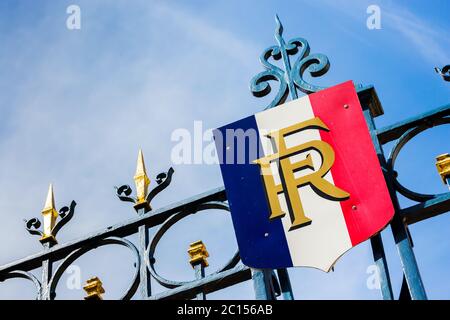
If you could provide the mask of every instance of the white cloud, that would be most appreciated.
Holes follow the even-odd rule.
[[[449,63],[450,59],[450,38],[448,30],[443,30],[436,26],[420,18],[416,15],[404,8],[398,7],[394,7],[383,10],[383,16],[388,19],[389,25],[402,34],[416,49],[426,60],[434,65],[443,65]]]
[[[391,1],[384,1],[382,0],[374,2],[370,0],[358,1],[352,1],[318,0],[307,4],[315,7],[317,9],[326,6],[341,13],[360,23],[361,28],[352,30],[339,25],[339,28],[348,33],[353,37],[364,43],[368,42],[366,34],[361,37],[362,32],[366,30],[366,20],[369,16],[366,12],[366,7],[375,4],[381,7],[381,23],[382,29],[371,31],[373,33],[385,31],[394,31],[404,38],[398,40],[398,45],[408,45],[412,47],[429,63],[433,65],[444,65],[449,63],[450,59],[450,35],[448,30],[442,28],[433,21],[429,21],[421,17],[410,10],[407,7],[395,4]]]
[[[244,66],[248,65],[250,60],[247,57],[257,56],[258,52],[249,40],[241,39],[236,35],[226,30],[220,28],[208,21],[203,20],[196,15],[183,10],[173,5],[169,5],[164,2],[159,2],[151,9],[162,25],[167,25],[176,26],[178,31],[185,34],[193,41],[198,42],[207,47],[212,47],[224,54],[225,54]],[[176,44],[174,41],[174,48],[176,48]]]

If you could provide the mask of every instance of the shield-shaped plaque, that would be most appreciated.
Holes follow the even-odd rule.
[[[320,91],[248,117],[215,130],[214,134],[224,182],[241,257],[244,264],[256,268],[277,268],[297,266],[314,267],[328,272],[340,256],[353,247],[374,235],[384,228],[393,216],[394,210],[354,85],[349,81],[342,84]]]

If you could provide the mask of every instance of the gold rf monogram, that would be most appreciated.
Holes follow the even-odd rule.
[[[266,136],[271,139],[275,153],[253,161],[261,167],[265,188],[271,212],[269,219],[283,218],[286,213],[282,211],[279,200],[278,195],[284,192],[291,220],[291,226],[289,231],[311,224],[312,221],[305,215],[299,194],[298,188],[303,186],[310,185],[315,192],[320,196],[328,199],[337,201],[349,198],[350,194],[334,185],[323,177],[328,173],[335,161],[335,153],[331,146],[326,142],[319,140],[313,140],[293,147],[287,148],[285,138],[288,136],[298,132],[310,129],[315,129],[329,131],[328,127],[317,117],[313,118],[270,133]],[[315,150],[320,154],[322,161],[320,168],[308,174],[296,178],[293,173],[306,169],[315,170],[310,152],[303,160],[292,163],[290,157],[311,150]],[[281,184],[276,184],[271,170],[271,163],[278,162],[278,170],[280,174]]]

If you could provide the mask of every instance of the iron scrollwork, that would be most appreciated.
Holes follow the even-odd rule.
[[[26,279],[32,281],[36,289],[36,300],[41,300],[41,295],[42,287],[41,282],[37,279],[35,275],[30,272],[21,270],[16,270],[18,271],[13,271],[8,273],[5,275],[0,275],[0,282],[7,281],[5,280],[16,278]]]
[[[26,219],[23,220],[25,224],[25,229],[32,235],[37,235],[42,237],[43,235],[43,231],[40,230],[41,224],[40,220],[37,218],[35,217],[28,220]]]
[[[76,203],[75,201],[72,201],[70,206],[66,206],[62,207],[59,211],[59,215],[60,219],[53,228],[52,232],[55,237],[60,230],[60,229],[72,219],[74,214]],[[43,236],[43,231],[39,229],[41,225],[39,218],[35,217],[28,220],[24,218],[25,228],[30,234],[35,235]]]
[[[60,218],[54,225],[50,225],[49,234],[46,234],[45,229],[45,220],[44,223],[44,229],[40,229],[41,225],[41,221],[36,217],[32,218],[28,220],[24,219],[25,229],[32,235],[36,235],[41,236],[41,241],[47,237],[51,237],[54,239],[63,226],[69,222],[73,217],[75,209],[76,203],[75,201],[72,201],[70,205],[62,207],[56,215]]]
[[[277,27],[275,33],[275,37],[279,45],[267,48],[260,57],[260,61],[266,70],[256,75],[250,82],[250,89],[253,95],[257,97],[263,97],[267,95],[271,92],[270,80],[279,82],[279,87],[278,92],[270,104],[264,109],[268,109],[284,103],[290,92],[292,100],[298,98],[297,89],[307,94],[316,92],[325,88],[323,87],[309,83],[304,78],[304,74],[307,70],[312,77],[318,77],[323,75],[329,70],[330,64],[327,56],[320,54],[310,54],[310,48],[307,40],[302,38],[295,38],[290,40],[286,43],[283,37],[283,27],[277,15],[276,18]],[[276,61],[283,58],[284,71],[269,61],[271,58]],[[290,57],[295,55],[299,53],[297,59],[291,69]]]
[[[435,71],[442,77],[444,81],[450,82],[450,65],[447,65],[442,68],[442,69],[437,67],[436,66]]]
[[[402,195],[411,200],[418,202],[422,202],[444,195],[442,194],[436,194],[432,195],[415,192],[409,189],[403,185],[398,181],[398,175],[394,168],[396,160],[400,152],[407,143],[416,136],[428,129],[438,126],[450,124],[450,117],[441,117],[443,118],[431,119],[425,121],[421,124],[407,130],[396,140],[394,145],[389,155],[387,165],[393,179],[394,185],[397,191]]]
[[[139,283],[139,272],[141,261],[141,259],[138,251],[134,244],[127,240],[122,238],[114,237],[109,237],[111,238],[102,239],[98,241],[95,245],[90,246],[86,246],[74,251],[68,255],[58,267],[52,277],[49,283],[49,289],[51,293],[51,299],[54,299],[56,296],[56,288],[58,283],[66,269],[76,260],[80,257],[86,253],[90,251],[106,245],[120,245],[130,249],[133,254],[134,258],[134,264],[135,270],[132,279],[131,283],[124,293],[120,299],[123,300],[128,300],[132,298],[136,291],[138,287]]]
[[[134,176],[136,187],[136,197],[131,197],[133,189],[128,185],[123,185],[119,187],[116,187],[117,196],[121,201],[134,203],[136,209],[143,207],[146,212],[151,210],[150,204],[154,197],[170,185],[174,171],[174,170],[171,166],[167,172],[159,173],[156,177],[157,186],[153,188],[149,193],[148,188],[150,181],[147,175],[144,162],[142,151],[139,151],[138,162],[136,173],[135,178]]]
[[[146,251],[145,258],[145,262],[153,278],[161,285],[167,288],[174,288],[185,285],[194,281],[175,281],[166,279],[159,275],[155,268],[156,261],[155,257],[155,253],[157,245],[163,236],[174,224],[190,215],[197,213],[201,211],[215,209],[229,211],[229,207],[227,203],[217,201],[213,201],[197,205],[193,208],[189,208],[174,215],[165,222],[156,233],[153,238]],[[216,274],[230,269],[236,266],[240,260],[239,252],[237,251],[227,263],[212,274]]]
[[[150,203],[156,195],[165,189],[170,185],[172,178],[173,173],[174,175],[174,170],[171,166],[167,172],[164,172],[157,175],[155,180],[158,185],[150,191],[147,196],[146,201]],[[121,201],[134,203],[138,202],[136,197],[131,197],[132,192],[132,188],[128,185],[123,185],[116,188],[117,192],[117,196]]]

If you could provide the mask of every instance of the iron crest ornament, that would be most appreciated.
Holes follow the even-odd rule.
[[[266,108],[267,109],[277,106],[284,103],[289,93],[292,99],[298,98],[297,89],[307,94],[316,92],[325,88],[323,87],[309,83],[304,78],[304,74],[307,70],[312,77],[318,77],[323,75],[329,70],[330,64],[327,56],[319,53],[314,54],[310,54],[310,46],[306,39],[298,37],[285,42],[283,35],[283,26],[277,14],[275,18],[277,25],[275,35],[278,45],[272,46],[263,51],[260,57],[260,61],[266,70],[258,74],[251,80],[250,89],[253,95],[257,97],[262,97],[268,95],[271,91],[270,80],[279,81],[279,87],[278,92],[272,101]],[[284,68],[284,71],[269,61],[271,59],[278,60],[282,59]],[[297,59],[291,67],[291,57],[298,54]]]
[[[438,67],[435,67],[435,71],[442,77],[444,81],[450,82],[450,65],[447,65],[442,68],[442,69]]]

